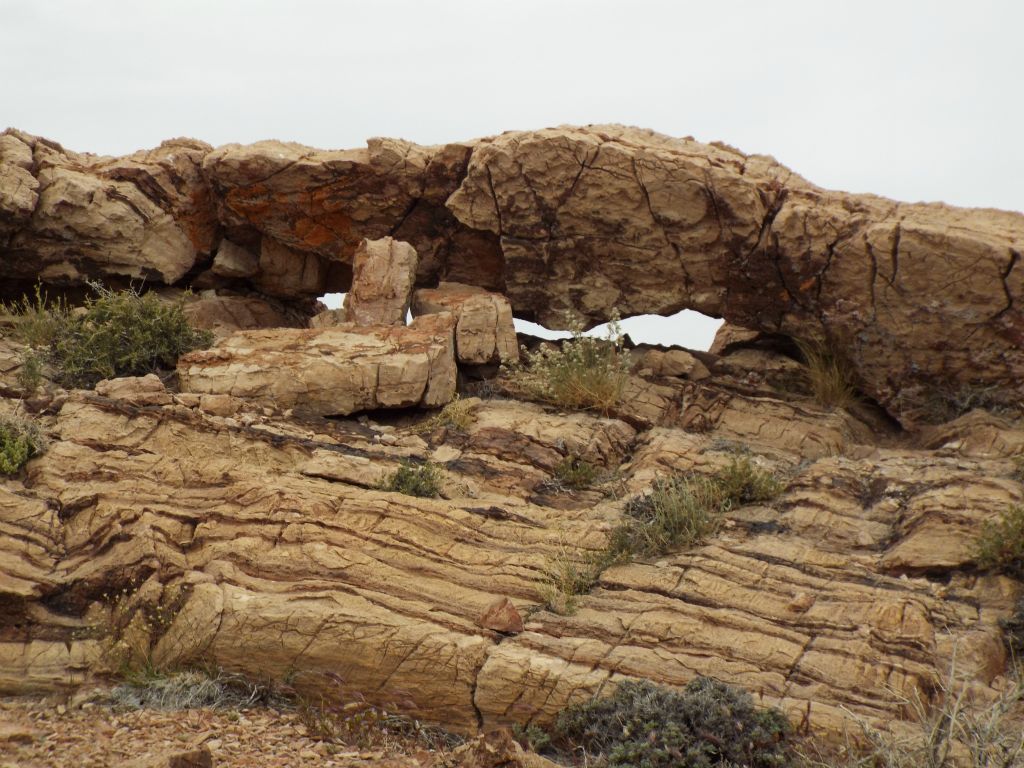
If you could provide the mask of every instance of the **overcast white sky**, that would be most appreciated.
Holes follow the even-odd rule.
[[[663,2],[652,0],[381,1],[265,0],[0,0],[0,123],[49,137],[72,149],[120,155],[182,134],[217,144],[279,138],[326,148],[361,146],[369,136],[388,135],[428,144],[565,123],[622,122],[707,141],[723,140],[746,152],[769,153],[814,183],[835,189],[873,192],[903,200],[939,200],[958,205],[1024,210],[1024,1],[857,0],[714,0]],[[672,338],[693,347],[705,346],[706,329],[675,323]]]

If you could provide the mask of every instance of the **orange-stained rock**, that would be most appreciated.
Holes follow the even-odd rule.
[[[345,296],[344,308],[347,321],[359,326],[382,325],[405,325],[410,308],[418,258],[415,249],[409,244],[386,237],[379,240],[363,240],[353,255],[353,285]]]
[[[445,311],[452,311],[457,318],[456,333],[456,354],[459,362],[471,364],[504,363],[518,360],[519,354],[512,312],[508,301],[504,296],[470,285],[442,281],[437,289],[422,289],[415,291],[413,310],[415,315]]]
[[[479,619],[478,623],[481,627],[506,634],[517,634],[524,630],[522,617],[508,598],[500,598],[489,606]]]
[[[1024,400],[1024,317],[1019,306],[1024,287],[1024,214],[897,201],[819,189],[769,157],[616,125],[521,130],[470,142],[426,147],[395,139],[371,139],[365,149],[331,151],[274,141],[214,148],[181,138],[124,158],[103,158],[69,152],[49,141],[9,129],[0,145],[0,250],[0,274],[13,298],[38,279],[50,284],[80,284],[89,277],[128,276],[168,285],[194,273],[195,288],[252,289],[289,300],[349,289],[352,257],[360,241],[391,237],[411,244],[418,253],[417,285],[464,282],[503,292],[518,316],[559,328],[568,309],[590,323],[602,322],[616,309],[624,316],[695,309],[753,331],[806,339],[825,338],[852,361],[864,392],[907,425],[935,421],[936,405],[983,397],[992,405],[1013,406]],[[251,267],[217,266],[215,252],[222,237],[259,256],[259,272],[234,278]],[[212,256],[211,269],[195,270]]]

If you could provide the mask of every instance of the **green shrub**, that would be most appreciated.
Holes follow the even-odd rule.
[[[189,351],[209,346],[213,338],[210,331],[191,329],[184,314],[183,299],[175,303],[162,302],[154,293],[141,294],[133,289],[116,292],[95,284],[90,284],[98,296],[88,298],[82,308],[73,311],[64,301],[49,302],[38,289],[34,300],[24,299],[13,308],[18,316],[16,335],[33,349],[45,350],[47,361],[54,367],[56,380],[64,386],[90,388],[104,378],[143,375],[163,369],[173,369],[179,356]]]
[[[797,341],[797,345],[806,363],[807,382],[816,400],[820,405],[831,408],[847,408],[857,401],[857,393],[855,385],[856,373],[848,359],[835,348],[823,341]]]
[[[12,475],[18,472],[28,460],[44,451],[46,447],[46,440],[37,424],[31,420],[9,416],[0,416],[0,475]]]
[[[616,319],[612,319],[606,339],[584,336],[582,324],[572,323],[572,337],[556,348],[545,346],[534,352],[524,351],[524,362],[511,365],[508,369],[513,387],[526,397],[568,409],[594,410],[606,415],[620,402],[629,379],[630,362],[628,354],[623,350],[624,337]]]
[[[577,456],[568,456],[554,469],[554,479],[560,487],[576,490],[584,489],[592,485],[597,479],[601,470],[593,464]]]
[[[43,372],[43,364],[41,358],[35,350],[30,348],[23,353],[21,359],[21,364],[16,377],[16,381],[24,396],[30,396],[35,393],[42,384],[44,379]]]
[[[400,493],[411,496],[426,498],[435,498],[440,495],[443,479],[440,469],[434,464],[427,462],[417,466],[405,461],[398,470],[379,486],[381,490]]]
[[[1024,505],[1013,505],[1002,513],[998,520],[987,522],[976,542],[975,555],[979,567],[1004,573],[1018,579],[1024,580]]]
[[[566,752],[582,748],[588,756],[602,756],[609,768],[711,768],[733,766],[752,768],[782,768],[793,764],[789,745],[790,727],[784,715],[777,709],[757,709],[748,693],[708,678],[697,677],[681,692],[657,686],[648,681],[624,681],[612,696],[569,708],[558,716],[554,729],[555,744]]]
[[[657,556],[678,549],[688,549],[701,543],[718,529],[723,514],[736,505],[770,500],[783,491],[784,484],[770,473],[755,467],[748,457],[738,458],[734,457],[728,466],[710,476],[691,473],[656,479],[649,493],[629,500],[625,509],[627,520],[612,532],[609,547],[616,560],[636,555],[646,557]]]

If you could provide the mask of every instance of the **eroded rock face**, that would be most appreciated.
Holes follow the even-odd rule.
[[[175,140],[123,159],[74,154],[42,139],[8,130],[0,147],[0,276],[29,282],[78,283],[87,277],[124,276],[171,284],[192,273],[201,288],[234,287],[292,299],[349,288],[354,251],[362,240],[392,237],[410,243],[418,253],[417,285],[456,281],[503,292],[518,315],[558,328],[567,309],[597,324],[616,306],[623,315],[695,309],[749,329],[801,338],[826,337],[852,360],[866,393],[908,423],[925,419],[931,403],[985,393],[1001,403],[1020,403],[1024,366],[1024,318],[1018,305],[1024,282],[1019,262],[1024,248],[1024,216],[1016,213],[898,202],[822,190],[767,157],[619,125],[513,132],[471,142],[429,148],[392,139],[372,139],[364,150],[326,151],[276,141],[212,149],[198,142]],[[259,258],[255,274],[250,260],[231,257],[234,245]]]
[[[456,331],[456,355],[459,362],[469,364],[506,363],[518,360],[519,352],[511,308],[508,301],[504,296],[471,285],[443,282],[435,289],[421,289],[415,292],[413,311],[417,315],[446,311],[453,312],[457,318]]]
[[[357,248],[353,258],[353,284],[345,298],[344,309],[349,322],[359,325],[405,325],[407,315],[410,309],[418,259],[416,251],[411,245],[387,237],[379,240],[363,240]]]
[[[212,251],[218,227],[210,191],[199,169],[211,146],[188,139],[170,140],[155,149],[116,159],[69,152],[54,143],[14,131],[6,131],[0,149],[0,238],[6,257],[0,260],[0,277],[71,284],[89,277],[117,277],[142,278],[170,285],[189,272],[199,254]]]
[[[225,394],[285,410],[290,408],[313,415],[343,415],[380,408],[432,407],[444,405],[454,396],[456,377],[453,336],[454,318],[446,313],[421,317],[410,326],[358,326],[350,324],[314,329],[282,329],[238,332],[226,338],[211,349],[194,352],[182,357],[177,370],[183,391],[199,394]]]
[[[1023,495],[1005,455],[970,456],[941,451],[873,448],[854,458],[853,444],[833,446],[833,456],[808,457],[795,437],[782,445],[774,432],[752,431],[735,441],[718,425],[698,433],[667,426],[639,431],[621,420],[548,412],[539,406],[500,400],[475,401],[469,429],[444,443],[430,443],[411,431],[351,421],[298,423],[270,416],[252,401],[232,400],[225,409],[192,394],[168,395],[150,379],[111,381],[104,395],[72,392],[48,427],[54,444],[18,478],[0,485],[0,597],[7,608],[0,630],[0,690],[64,687],[116,662],[119,636],[158,663],[198,659],[263,678],[289,675],[303,691],[331,693],[339,675],[352,690],[462,731],[526,722],[548,723],[561,708],[633,676],[681,686],[698,673],[739,685],[825,732],[840,733],[851,713],[885,725],[904,716],[899,696],[935,685],[955,654],[981,702],[999,685],[1006,659],[996,620],[1010,612],[1021,586],[1005,578],[973,574],[971,541],[983,523]],[[702,547],[607,570],[573,616],[559,616],[541,607],[545,576],[562,557],[584,559],[603,545],[628,499],[666,471],[709,472],[730,462],[730,445],[744,445],[758,465],[787,476],[788,489],[773,506],[747,505],[730,511],[720,534]],[[443,466],[447,498],[422,500],[375,489],[381,475],[407,460],[433,460]],[[540,492],[566,456],[578,456],[618,474],[616,499],[596,491]],[[820,429],[821,411],[792,408],[786,419],[791,434]],[[157,625],[140,620],[157,605],[167,620]],[[497,605],[509,621],[491,622]]]

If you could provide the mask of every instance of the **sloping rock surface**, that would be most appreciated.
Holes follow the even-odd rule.
[[[985,438],[986,422],[963,420],[939,449],[874,446],[863,423],[828,416],[810,405],[739,393],[723,379],[699,382],[665,378],[639,407],[621,419],[558,413],[508,400],[470,400],[472,423],[464,432],[447,428],[427,434],[368,421],[288,420],[253,399],[162,393],[153,379],[110,382],[97,393],[72,392],[50,407],[51,449],[0,486],[0,691],[63,687],[134,658],[161,664],[199,659],[258,677],[286,678],[313,695],[345,689],[459,730],[551,720],[559,709],[634,676],[677,685],[703,673],[746,688],[812,728],[838,734],[851,713],[885,725],[904,716],[900,696],[935,688],[954,655],[981,702],[1001,685],[1006,660],[997,621],[1009,612],[1021,589],[1011,580],[973,573],[971,543],[984,522],[1024,496],[1005,445]],[[608,569],[570,617],[550,613],[542,604],[547,577],[564,560],[581,562],[602,546],[629,498],[668,471],[712,472],[741,450],[786,479],[787,489],[775,504],[732,509],[720,534],[694,550]],[[446,476],[442,498],[420,499],[378,490],[379,481],[401,464],[438,462]],[[616,477],[605,488],[571,492],[559,487],[554,474],[567,457],[582,458]],[[480,619],[505,599],[524,625],[495,631]],[[689,402],[712,403],[699,433],[678,428]],[[778,428],[757,413],[778,413]]]

